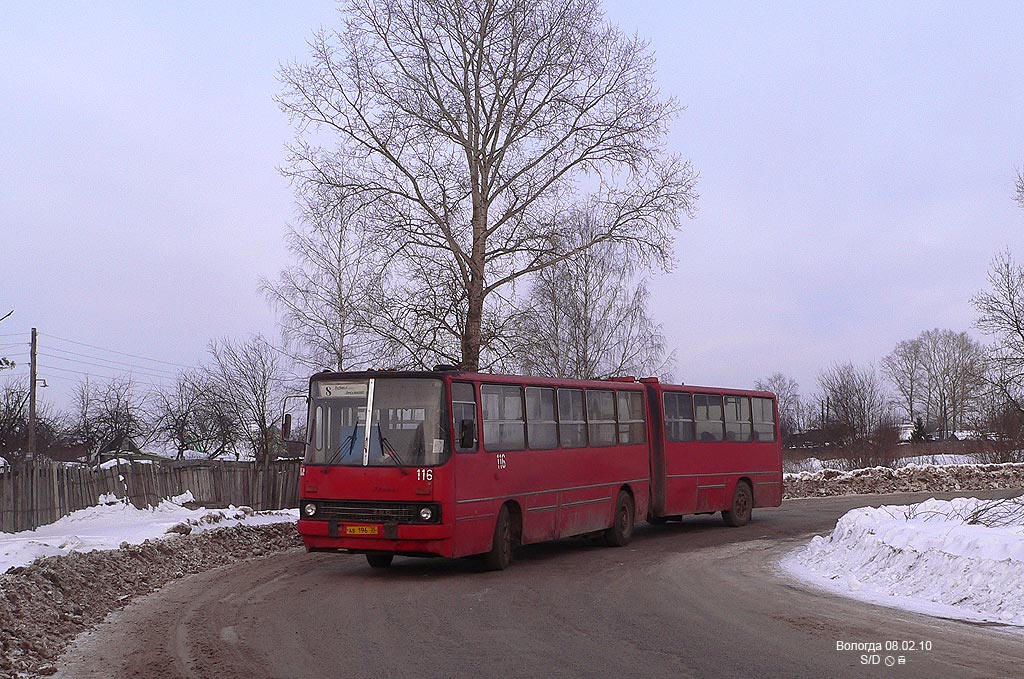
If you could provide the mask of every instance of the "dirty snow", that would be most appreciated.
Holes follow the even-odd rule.
[[[945,465],[910,465],[897,469],[886,467],[875,467],[844,472],[828,469],[814,472],[784,473],[784,498],[818,497],[857,494],[881,494],[915,492],[958,492],[968,490],[1024,488],[1024,463],[1006,463],[1001,464]]]
[[[0,574],[13,566],[23,566],[40,557],[118,548],[124,543],[133,545],[168,534],[193,534],[214,528],[235,526],[240,524],[255,525],[298,521],[298,509],[258,512],[246,507],[229,507],[225,509],[187,509],[181,505],[194,500],[190,491],[155,506],[141,510],[108,494],[98,498],[101,504],[77,511],[55,522],[33,530],[14,533],[0,533]]]
[[[153,460],[141,458],[137,459],[117,458],[112,458],[98,465],[100,469],[109,469],[122,466],[129,466],[132,464],[153,464]]]
[[[977,458],[968,454],[937,454],[935,455],[921,455],[904,457],[894,460],[894,466],[898,468],[915,465],[971,465],[980,463]],[[826,469],[841,470],[850,468],[849,461],[844,458],[825,460],[814,457],[809,457],[797,460],[784,460],[783,465],[785,473],[813,473]]]
[[[231,527],[206,530],[196,535],[177,535],[172,539],[151,539],[139,545],[127,545],[118,549],[75,552],[62,556],[39,558],[29,565],[15,567],[0,576],[0,679],[28,679],[49,676],[56,672],[60,654],[77,635],[96,626],[110,613],[178,578],[249,559],[266,557],[301,548],[302,542],[293,523],[252,525],[247,521]]]
[[[790,553],[782,562],[782,568],[796,578],[835,593],[874,603],[941,617],[1000,624],[1024,628],[1024,496],[1007,500],[954,499],[947,501],[931,499],[915,505],[855,508],[843,516],[829,536],[815,536],[810,543]]]

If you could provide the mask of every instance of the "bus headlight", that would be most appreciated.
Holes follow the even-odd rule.
[[[432,509],[429,507],[422,507],[419,512],[420,519],[424,521],[429,521],[432,519],[433,515]]]
[[[306,503],[303,508],[303,512],[306,516],[311,517],[315,515],[317,510],[317,506],[313,503]]]

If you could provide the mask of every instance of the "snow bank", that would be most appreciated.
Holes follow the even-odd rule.
[[[99,464],[99,469],[109,469],[120,466],[129,466],[132,464],[153,464],[153,460],[147,459],[112,458]]]
[[[783,569],[799,579],[828,590],[873,603],[901,608],[935,616],[1024,627],[1024,496],[1008,500],[985,500],[962,498],[946,501],[932,499],[915,505],[856,508],[843,516],[828,537],[815,536],[808,545],[791,552],[782,562]]]
[[[970,455],[964,454],[938,454],[936,455],[925,455],[904,457],[896,460],[896,467],[904,467],[912,465],[939,465],[943,466],[956,465],[970,465],[977,464],[978,460]]]
[[[956,492],[966,490],[1024,488],[1024,463],[1000,464],[946,465],[921,465],[911,464],[901,468],[877,467],[846,472],[829,469],[812,472],[806,471],[784,475],[784,498],[833,496],[838,495],[916,492]]]
[[[971,455],[967,454],[938,454],[934,455],[923,455],[903,457],[894,460],[894,467],[920,466],[933,465],[943,466],[956,465],[972,465],[979,464],[979,460]],[[800,473],[813,473],[828,469],[833,470],[839,470],[848,469],[851,465],[846,458],[824,460],[814,457],[806,458],[793,460],[787,459],[783,461],[783,468],[785,472],[796,475]]]
[[[55,522],[33,530],[16,533],[0,533],[0,574],[13,566],[25,565],[40,557],[117,548],[124,544],[140,544],[148,539],[162,537],[169,532],[173,534],[193,534],[214,528],[240,525],[257,525],[298,520],[298,509],[261,512],[255,512],[249,507],[230,507],[226,509],[185,509],[181,504],[193,501],[192,493],[188,492],[147,509],[139,509],[111,495],[99,498],[100,502],[113,502],[79,510]]]
[[[176,579],[240,561],[301,549],[302,542],[294,526],[286,523],[252,526],[247,522],[230,528],[177,537],[172,540],[156,539],[111,550],[101,550],[38,559],[29,565],[11,569],[0,577],[0,678],[9,679],[51,676],[56,670],[57,659],[77,635],[96,626],[110,613]]]

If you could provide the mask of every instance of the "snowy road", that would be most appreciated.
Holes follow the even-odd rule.
[[[401,677],[738,677],[945,677],[1020,677],[1024,637],[987,626],[938,619],[865,604],[802,587],[777,573],[779,557],[814,533],[826,533],[846,511],[857,506],[911,503],[931,494],[789,500],[780,508],[755,512],[755,522],[741,529],[725,529],[717,517],[697,517],[660,527],[640,526],[629,548],[608,550],[578,539],[524,548],[510,571],[478,574],[468,561],[397,559],[391,571],[373,571],[357,556],[289,553],[220,569],[181,580],[117,613],[58,663],[61,677],[244,678]],[[1013,491],[971,494],[1006,498]]]

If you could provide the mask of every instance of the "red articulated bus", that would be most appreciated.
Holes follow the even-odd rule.
[[[775,396],[766,392],[662,384],[656,379],[569,380],[461,372],[440,366],[432,372],[378,371],[316,374],[310,379],[308,440],[301,474],[299,531],[308,550],[364,553],[371,567],[388,567],[395,555],[459,557],[481,554],[488,569],[503,569],[510,564],[515,546],[584,534],[599,535],[612,547],[628,544],[638,519],[657,524],[689,514],[722,511],[725,522],[733,527],[748,523],[753,507],[779,506],[782,498],[781,450]]]

